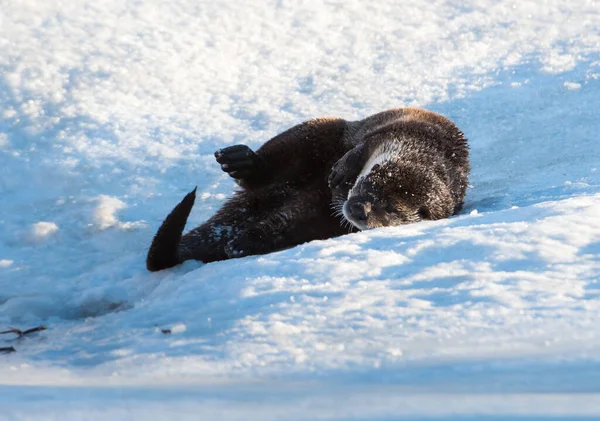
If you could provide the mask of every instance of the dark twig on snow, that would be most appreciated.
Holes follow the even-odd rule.
[[[47,326],[41,325],[40,326],[22,331],[19,329],[11,327],[10,329],[6,331],[0,332],[0,334],[7,334],[12,333],[17,334],[19,338],[20,337],[33,333],[41,331],[47,330]]]
[[[156,323],[154,326],[158,329],[160,329],[161,333],[167,335],[172,333],[171,329],[167,328],[159,328],[159,327]]]
[[[3,354],[7,354],[16,352],[15,348],[13,347],[0,347],[0,353]]]

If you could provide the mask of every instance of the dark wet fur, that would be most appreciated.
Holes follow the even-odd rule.
[[[332,195],[327,185],[327,176],[332,165],[345,151],[342,141],[345,125],[342,119],[317,119],[298,125],[270,140],[256,152],[259,162],[251,172],[244,172],[244,178],[235,178],[242,189],[236,192],[214,216],[200,226],[181,236],[195,197],[195,190],[187,195],[165,220],[154,239],[147,258],[147,268],[152,271],[164,269],[190,259],[208,262],[265,253],[283,249],[312,240],[330,238],[348,232],[331,210]],[[217,155],[228,154],[226,150],[217,151]]]
[[[450,213],[439,217],[445,217],[459,210],[464,199],[469,169],[466,140],[453,123],[439,115],[418,109],[397,109],[378,114],[361,121],[349,122],[334,118],[315,119],[298,125],[268,141],[254,153],[246,146],[238,145],[218,151],[215,155],[223,170],[229,173],[242,188],[233,195],[214,216],[201,225],[182,236],[188,216],[194,204],[195,189],[182,200],[165,220],[154,238],[147,257],[147,268],[152,271],[164,269],[190,259],[207,262],[272,252],[313,240],[330,238],[357,230],[340,217],[341,207],[365,161],[381,141],[392,136],[410,140],[415,147],[408,151],[408,163],[435,174],[447,185],[452,195],[448,202],[452,207]],[[400,184],[408,185],[414,171],[400,167],[398,174]],[[327,183],[333,166],[340,174],[333,189]],[[391,185],[387,192],[381,191],[379,195],[400,195]]]

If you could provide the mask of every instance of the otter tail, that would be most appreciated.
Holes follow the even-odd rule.
[[[183,261],[179,255],[179,247],[183,231],[190,213],[195,201],[196,188],[187,194],[183,200],[174,208],[164,221],[157,232],[153,240],[146,259],[146,266],[149,271],[158,271],[175,266]]]

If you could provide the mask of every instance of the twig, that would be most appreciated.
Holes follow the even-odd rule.
[[[16,352],[15,348],[13,347],[1,347],[0,349],[0,353],[3,354],[7,354]]]
[[[17,334],[19,338],[20,337],[33,333],[41,331],[44,331],[48,329],[47,326],[41,325],[40,326],[22,331],[19,329],[12,327],[8,330],[6,331],[0,332],[0,334],[7,334],[12,333]]]

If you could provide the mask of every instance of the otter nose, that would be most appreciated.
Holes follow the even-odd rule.
[[[366,221],[368,214],[370,213],[371,207],[370,203],[355,202],[350,205],[350,212],[353,218],[359,221]]]

